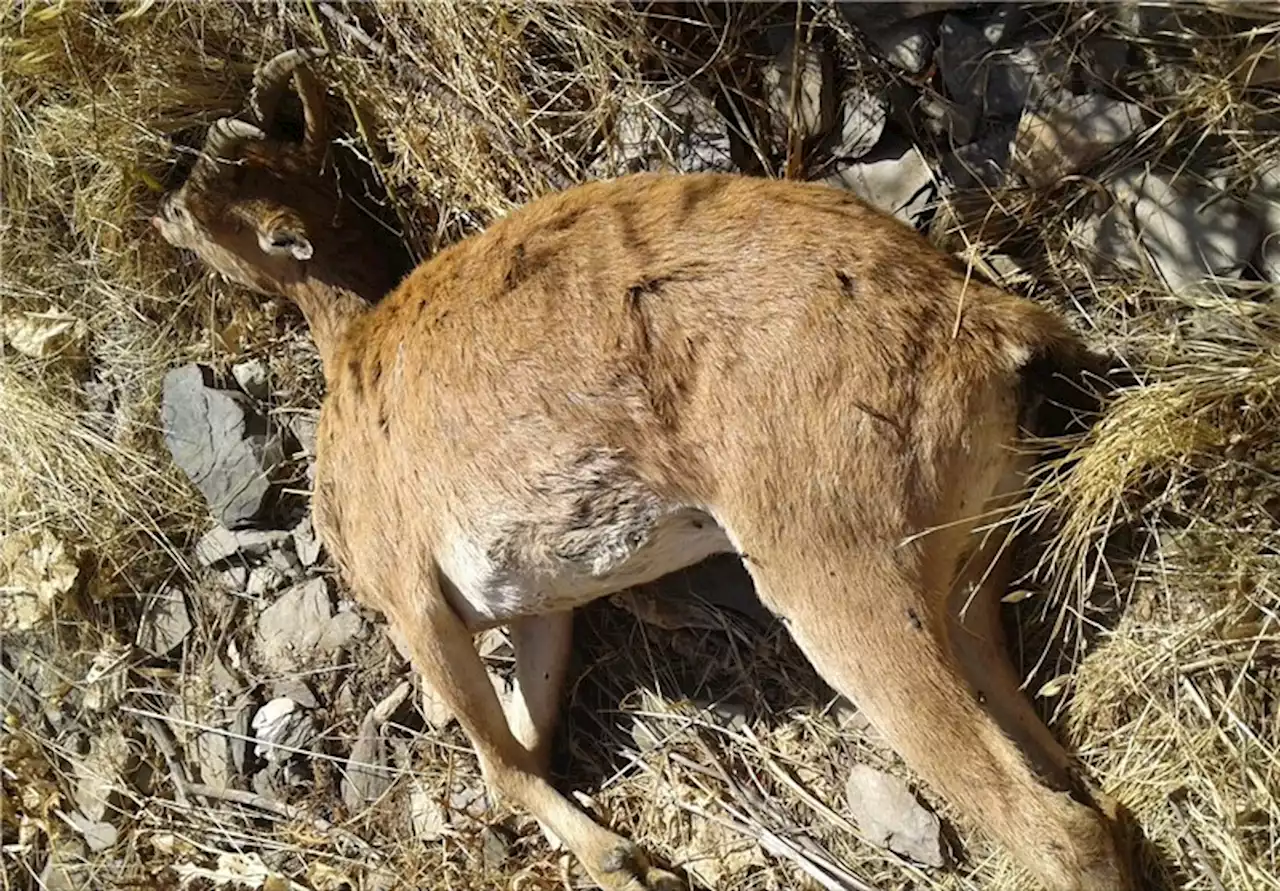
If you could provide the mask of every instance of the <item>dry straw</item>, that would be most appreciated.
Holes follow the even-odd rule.
[[[303,888],[414,887],[563,889],[573,869],[523,817],[506,821],[519,837],[507,846],[466,825],[424,844],[411,831],[411,805],[478,781],[474,759],[458,729],[428,730],[402,713],[389,724],[398,782],[368,810],[345,813],[334,791],[360,717],[400,680],[391,650],[365,661],[312,744],[316,794],[280,803],[246,789],[217,790],[188,777],[193,736],[220,721],[206,679],[243,630],[243,612],[195,607],[196,630],[172,662],[153,660],[131,647],[141,596],[191,576],[183,553],[208,520],[198,496],[169,464],[157,431],[159,381],[167,367],[196,358],[219,367],[249,355],[269,362],[276,419],[316,407],[319,366],[294,311],[218,283],[161,243],[146,223],[161,190],[180,181],[204,126],[243,103],[254,65],[287,45],[329,45],[325,71],[346,149],[369,162],[412,249],[423,257],[542,192],[593,176],[599,137],[626,104],[649,103],[684,76],[711,90],[736,90],[753,27],[771,8],[612,4],[168,3],[9,3],[0,14],[3,214],[0,313],[10,325],[0,357],[0,523],[7,541],[37,542],[46,531],[79,561],[81,584],[54,596],[52,622],[5,639],[0,692],[10,716],[3,740],[4,888],[30,888],[50,849],[77,855],[69,789],[94,760],[92,741],[123,731],[131,753],[116,846],[84,858],[73,887],[178,887],[183,877],[286,872]],[[1066,234],[1099,193],[1089,177],[1045,189],[988,195],[976,223],[960,201],[934,234],[988,270],[996,253],[1020,258],[1028,291],[1069,311],[1093,343],[1133,372],[1097,425],[1045,471],[1025,518],[1038,529],[1012,636],[1032,694],[1094,778],[1138,818],[1152,878],[1189,891],[1280,889],[1280,445],[1280,320],[1269,292],[1226,285],[1174,296],[1147,275],[1102,276],[1076,253]],[[729,627],[658,634],[604,603],[585,611],[572,708],[561,741],[565,785],[590,794],[589,807],[701,881],[744,890],[806,887],[1014,891],[1024,879],[980,837],[959,828],[962,867],[925,871],[863,841],[843,816],[843,776],[855,759],[906,775],[899,762],[846,716],[781,632]],[[1203,7],[1176,27],[1134,41],[1155,126],[1090,172],[1208,157],[1238,190],[1275,158],[1277,27],[1265,15],[1225,17]],[[1112,4],[1038,9],[1067,48],[1113,27]],[[840,45],[870,78],[893,79],[840,24]]]

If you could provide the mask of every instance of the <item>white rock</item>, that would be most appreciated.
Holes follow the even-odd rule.
[[[273,566],[261,565],[250,570],[244,592],[255,597],[261,597],[280,589],[287,581],[286,576]]]
[[[296,754],[293,749],[303,748],[310,739],[313,724],[310,713],[289,697],[277,697],[264,704],[254,715],[252,722],[255,737],[258,741],[255,745],[255,753],[270,764],[286,762]]]
[[[91,741],[88,753],[71,761],[76,780],[73,790],[73,797],[80,812],[92,822],[102,821],[124,783],[123,776],[130,757],[128,743],[122,734],[117,731],[98,736]]]
[[[887,848],[923,864],[939,867],[945,864],[938,817],[921,806],[906,784],[901,779],[860,764],[853,767],[847,782],[846,791],[848,806],[861,832],[873,843]]]
[[[415,781],[410,791],[410,819],[415,836],[421,841],[434,841],[444,836],[448,830],[449,826],[444,809],[430,792],[425,789],[419,781]]]
[[[591,167],[596,175],[607,176],[631,172],[669,170],[684,172],[709,171],[727,171],[733,169],[728,126],[712,100],[691,86],[677,85],[654,94],[625,97],[610,139],[606,142],[602,157]]]
[[[262,361],[257,359],[252,359],[234,365],[231,370],[234,378],[244,392],[256,399],[265,400],[268,394],[268,377],[266,367]]]
[[[77,811],[64,815],[67,820],[82,836],[89,849],[96,853],[106,850],[115,845],[118,839],[118,831],[112,824],[90,819]]]
[[[884,131],[887,115],[887,106],[884,100],[860,85],[854,84],[846,88],[841,97],[841,126],[838,145],[832,150],[832,155],[837,158],[858,159],[868,154],[878,143]]]
[[[763,68],[761,74],[764,99],[771,123],[771,132],[779,148],[785,148],[788,134],[793,129],[798,130],[802,139],[828,132],[833,125],[835,116],[834,73],[831,57],[822,47],[797,39],[788,26],[775,54]]]
[[[309,513],[292,531],[295,552],[302,566],[309,567],[318,561],[321,544],[314,530],[312,517]]]
[[[1187,174],[1175,182],[1171,174],[1135,168],[1125,172],[1108,185],[1115,202],[1103,215],[1087,220],[1072,233],[1073,242],[1096,258],[1138,269],[1150,269],[1174,291],[1217,277],[1236,278],[1255,253],[1262,239],[1262,222],[1241,203],[1210,186],[1194,183]]]

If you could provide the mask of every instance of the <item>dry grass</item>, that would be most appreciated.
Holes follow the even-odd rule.
[[[173,887],[190,864],[210,869],[229,851],[256,856],[310,888],[377,887],[380,870],[406,888],[562,888],[562,862],[525,820],[505,862],[485,864],[474,827],[426,844],[414,839],[406,816],[414,783],[433,795],[476,779],[476,767],[457,728],[433,733],[408,719],[391,733],[407,745],[391,794],[362,814],[342,812],[333,785],[362,713],[395,685],[396,660],[372,654],[348,709],[333,709],[317,745],[316,793],[277,813],[180,790],[181,752],[166,753],[147,714],[160,715],[185,747],[192,727],[217,721],[203,679],[240,629],[215,609],[202,614],[179,660],[142,659],[131,647],[141,595],[193,575],[182,555],[207,520],[201,499],[170,465],[155,429],[160,376],[171,365],[194,358],[219,366],[254,355],[270,365],[276,419],[316,407],[319,367],[296,313],[211,280],[156,239],[145,221],[161,190],[180,180],[192,147],[211,118],[239,110],[254,63],[289,45],[327,45],[337,50],[326,71],[349,149],[373,166],[412,250],[423,257],[536,195],[603,172],[592,164],[611,117],[682,77],[734,94],[755,21],[792,15],[763,6],[639,10],[624,5],[375,4],[336,23],[318,4],[62,3],[9,5],[2,13],[2,314],[57,311],[80,321],[85,336],[48,358],[0,352],[0,526],[7,538],[46,531],[73,550],[81,584],[53,598],[54,619],[5,643],[36,668],[20,677],[4,663],[4,887],[30,888],[53,839],[67,845],[68,785],[88,741],[122,728],[135,756],[120,844],[88,860],[81,887]],[[1030,274],[1028,292],[1068,309],[1095,344],[1133,371],[1103,418],[1038,490],[1028,517],[1047,522],[1016,611],[1029,688],[1094,777],[1137,816],[1155,886],[1201,891],[1280,889],[1280,444],[1280,321],[1269,290],[1234,285],[1174,296],[1145,276],[1100,277],[1073,252],[1066,234],[1097,193],[1085,176],[1040,192],[1010,190],[978,201],[984,213],[940,215],[934,237],[978,259],[1011,253]],[[829,856],[874,889],[1016,890],[1022,877],[980,837],[958,829],[965,860],[955,871],[923,871],[861,841],[841,817],[844,766],[858,758],[901,773],[901,764],[832,712],[830,694],[780,633],[682,631],[660,635],[605,604],[586,611],[574,701],[562,739],[566,785],[592,795],[592,808],[673,862],[726,888],[808,888],[802,865]],[[1276,157],[1277,91],[1245,87],[1258,51],[1275,52],[1279,29],[1265,17],[1228,18],[1201,10],[1177,29],[1134,42],[1145,63],[1142,98],[1159,123],[1090,172],[1095,176],[1136,163],[1209,162],[1239,185]],[[1112,6],[1082,5],[1043,12],[1067,47],[1110,25]],[[883,83],[896,76],[866,58],[846,25],[840,49]],[[743,703],[747,721],[726,724],[690,702]],[[748,837],[774,832],[766,857]]]

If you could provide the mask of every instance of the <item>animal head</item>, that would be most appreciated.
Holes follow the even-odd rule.
[[[378,297],[390,284],[369,273],[370,250],[380,250],[364,243],[370,226],[343,220],[345,210],[332,169],[324,166],[328,138],[323,89],[304,63],[325,54],[317,50],[291,49],[267,61],[255,73],[247,116],[220,118],[209,129],[201,152],[184,185],[163,197],[151,221],[163,238],[173,246],[192,251],[211,268],[235,283],[265,294],[290,294],[291,287],[309,279],[343,287],[371,300]],[[271,137],[280,100],[290,77],[301,100],[305,120],[304,137],[299,144]],[[390,264],[384,261],[371,264],[380,270]]]

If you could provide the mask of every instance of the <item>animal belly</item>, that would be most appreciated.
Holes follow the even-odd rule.
[[[471,629],[482,630],[520,617],[572,609],[609,594],[652,581],[718,554],[734,550],[729,539],[708,514],[690,509],[667,514],[648,528],[643,536],[620,536],[606,524],[592,530],[576,530],[571,547],[559,548],[557,555],[548,561],[542,553],[530,553],[520,548],[484,547],[485,554],[502,553],[507,559],[487,559],[466,569],[446,573],[454,590],[450,592],[451,603]],[[593,559],[582,559],[584,552],[594,555]]]

